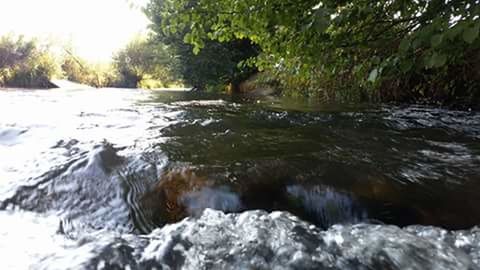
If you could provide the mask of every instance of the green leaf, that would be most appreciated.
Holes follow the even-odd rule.
[[[404,53],[409,49],[410,45],[410,40],[408,38],[404,38],[401,42],[399,46],[399,50]]]
[[[436,47],[440,46],[442,42],[444,37],[443,34],[435,34],[437,35],[433,35],[431,39],[431,43],[432,47],[436,48]]]
[[[197,45],[195,45],[193,49],[193,51],[194,55],[198,55],[200,51],[200,47]]]
[[[449,40],[453,40],[464,31],[465,27],[466,26],[464,22],[460,22],[455,25],[447,30],[446,31],[446,35]]]
[[[414,39],[412,43],[412,47],[415,49],[416,49],[422,46],[423,40],[421,37],[418,37]]]
[[[463,37],[464,41],[470,44],[472,44],[477,38],[479,36],[480,24],[476,23],[474,26],[466,28],[463,33]]]
[[[436,67],[441,67],[445,65],[447,61],[447,56],[444,54],[440,54],[436,53],[432,56],[433,60],[433,66]]]
[[[441,67],[445,65],[447,60],[447,56],[445,54],[437,53],[436,52],[431,55],[426,57],[425,62],[425,68],[437,68]]]
[[[368,81],[373,82],[375,82],[377,80],[379,73],[378,69],[376,68],[372,70],[369,75],[368,80]]]
[[[403,73],[405,73],[409,71],[410,71],[413,66],[414,63],[413,63],[412,59],[406,59],[400,63],[400,68]]]
[[[191,44],[192,42],[192,35],[189,33],[185,34],[185,35],[183,39],[184,43]]]
[[[329,27],[330,23],[330,16],[329,12],[325,9],[324,8],[320,8],[315,12],[314,17],[315,15],[314,24],[316,28],[317,33],[322,33]]]

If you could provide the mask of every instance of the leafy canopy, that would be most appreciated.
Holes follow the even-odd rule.
[[[171,50],[174,55],[174,60],[171,65],[173,72],[177,75],[187,84],[199,89],[211,89],[222,88],[228,83],[236,84],[245,79],[255,72],[254,68],[239,65],[239,63],[258,55],[258,48],[252,44],[250,40],[240,37],[222,41],[210,39],[202,39],[201,51],[199,46],[194,46],[190,29],[184,24],[173,29],[174,25],[170,20],[174,19],[179,10],[175,10],[174,1],[151,0],[146,10],[147,15],[153,23],[151,28],[155,34],[154,41],[158,43],[167,45]],[[168,25],[168,31],[164,26]]]
[[[395,76],[408,73],[423,72],[448,65],[460,64],[466,60],[468,53],[479,49],[480,9],[480,0],[384,0],[376,1],[358,0],[326,1],[312,0],[150,0],[149,13],[156,23],[156,27],[166,34],[181,34],[185,42],[192,45],[195,52],[199,52],[209,40],[225,42],[237,39],[248,39],[261,48],[262,52],[252,63],[262,70],[267,69],[290,73],[308,81],[314,79],[317,74],[336,76],[348,73],[348,80],[357,79],[360,86],[368,86],[377,82],[383,77]]]

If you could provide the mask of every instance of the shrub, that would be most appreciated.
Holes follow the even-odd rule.
[[[16,38],[12,36],[5,36],[0,38],[0,85],[10,87],[35,88],[48,88],[52,86],[49,80],[59,72],[58,66],[54,58],[50,52],[48,46],[42,45],[36,40],[26,40],[21,36]]]

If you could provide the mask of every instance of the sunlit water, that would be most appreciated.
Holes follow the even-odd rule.
[[[367,106],[331,106],[271,98],[258,100],[220,96],[203,96],[182,92],[150,92],[134,90],[90,90],[0,91],[0,249],[2,269],[42,268],[46,269],[131,267],[148,269],[153,267],[290,269],[307,268],[347,268],[478,269],[480,254],[480,235],[477,229],[453,232],[443,230],[469,229],[480,223],[480,114],[423,107]],[[160,229],[166,222],[152,215],[140,201],[164,173],[179,168],[188,168],[210,181],[212,185],[182,198],[192,218]],[[206,207],[240,214],[225,215],[212,211],[202,212]],[[432,225],[439,228],[414,226],[403,229],[389,225]],[[283,211],[271,214],[249,210]],[[315,225],[305,224],[288,212]],[[251,234],[251,241],[238,236]]]

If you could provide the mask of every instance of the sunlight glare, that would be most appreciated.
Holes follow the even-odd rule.
[[[79,55],[93,61],[108,61],[113,52],[121,48],[132,38],[137,34],[146,32],[148,21],[138,6],[144,5],[146,1],[142,0],[135,1],[137,8],[132,8],[132,1],[122,0],[42,0],[0,0],[0,35],[9,34],[24,35],[28,37],[39,37],[55,42],[73,46],[77,51]]]

